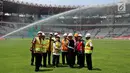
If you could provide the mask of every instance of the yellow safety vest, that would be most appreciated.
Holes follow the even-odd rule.
[[[61,47],[61,43],[59,42],[55,42],[57,48],[60,48]]]
[[[35,53],[41,53],[42,43],[41,44],[42,40],[40,41],[39,37],[35,37],[36,41],[35,46]]]
[[[47,39],[48,46],[47,51],[51,51],[52,53],[53,47],[53,43],[55,42],[48,40]],[[49,43],[51,42],[50,47],[52,48],[49,48]]]
[[[85,49],[85,53],[90,54],[92,53],[91,47],[89,43],[93,41],[92,40],[88,40],[87,42],[86,40]]]
[[[43,46],[42,47],[41,51],[44,53],[48,52],[47,51],[48,45],[48,41],[47,40],[43,40],[42,43]]]
[[[53,53],[60,54],[61,50],[60,51],[61,45],[61,43],[59,42],[55,42],[55,44],[56,48],[59,48],[57,49],[53,48]]]

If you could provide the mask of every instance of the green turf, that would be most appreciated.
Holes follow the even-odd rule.
[[[42,71],[38,73],[130,73],[130,41],[128,40],[94,40],[93,42],[94,46],[93,59],[93,64],[94,70],[90,71],[87,70],[87,68],[84,68],[80,69],[76,68],[72,69],[68,67],[52,68],[41,68]],[[15,39],[11,40],[6,40],[0,41],[0,73],[35,73],[34,70],[34,66],[30,66],[30,53],[29,49],[31,44],[31,40],[25,39],[23,40]]]

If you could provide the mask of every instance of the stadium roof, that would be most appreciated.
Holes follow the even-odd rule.
[[[48,14],[49,11],[54,13],[55,14],[60,13],[58,12],[62,12],[73,9],[80,7],[81,6],[70,6],[62,5],[64,6],[58,5],[48,5],[44,4],[46,5],[39,4],[35,4],[21,1],[9,0],[4,0],[3,3],[3,12],[6,13],[16,13],[31,14]]]
[[[113,24],[117,22],[118,24],[117,20],[121,18],[126,18],[126,19],[130,17],[130,8],[129,10],[130,5],[128,2],[126,5],[126,12],[124,13],[119,13],[118,10],[118,6],[117,4],[107,5],[101,6],[97,5],[99,6],[94,6],[79,8],[76,9],[76,11],[71,12],[67,14],[61,15],[63,16],[58,17],[53,20],[52,19],[49,23],[48,21],[48,24],[62,24],[66,25],[64,24],[68,25],[73,24],[75,27],[75,24],[80,24],[78,25],[84,24],[102,24],[100,23],[105,22],[105,24]],[[93,25],[95,26],[97,25]]]

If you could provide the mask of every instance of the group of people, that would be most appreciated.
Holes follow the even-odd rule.
[[[30,50],[32,54],[31,63],[32,66],[34,62],[34,58],[35,60],[35,71],[39,71],[39,67],[41,66],[47,67],[46,63],[47,59],[48,56],[48,65],[52,65],[51,64],[55,67],[58,67],[60,62],[59,59],[60,61],[60,55],[62,55],[62,63],[63,65],[67,64],[69,67],[73,68],[75,63],[75,62],[79,65],[79,69],[80,68],[84,67],[85,60],[85,56],[86,58],[87,68],[90,70],[92,70],[92,59],[91,57],[93,49],[93,46],[91,38],[91,34],[89,33],[88,32],[85,36],[85,40],[83,40],[82,35],[77,33],[76,33],[73,35],[72,33],[68,33],[67,35],[67,33],[63,34],[63,40],[61,37],[58,33],[54,33],[54,36],[53,33],[50,33],[49,39],[48,37],[47,39],[45,33],[41,32],[43,31],[39,31],[37,34],[37,36],[33,38],[32,42],[32,46]],[[52,61],[51,62],[51,57],[52,57]],[[43,61],[43,65],[42,65],[42,61]]]

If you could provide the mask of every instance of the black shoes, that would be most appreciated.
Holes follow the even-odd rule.
[[[35,64],[31,63],[31,67],[32,66]]]
[[[38,72],[39,70],[40,69],[35,69],[35,72]]]
[[[48,67],[45,65],[43,65],[43,67]]]

